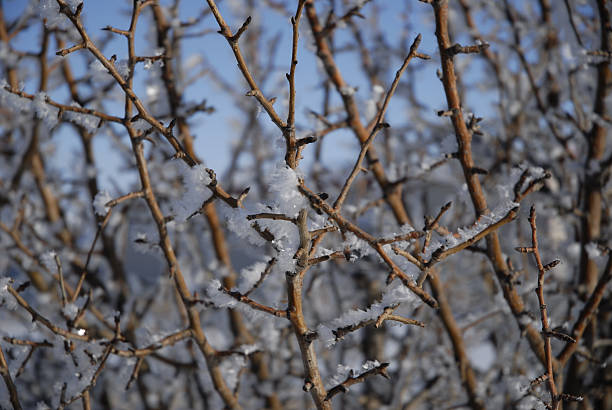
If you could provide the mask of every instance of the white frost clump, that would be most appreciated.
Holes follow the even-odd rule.
[[[43,92],[38,92],[35,96],[32,103],[32,107],[36,115],[36,117],[42,120],[48,128],[52,128],[58,123],[58,119],[59,109],[47,103],[47,94]]]
[[[544,168],[540,167],[530,167],[530,172],[533,178],[538,179],[538,178],[542,178],[545,176],[546,172]]]
[[[71,24],[67,17],[64,14],[60,13],[59,6],[56,0],[41,0],[38,9],[41,18],[45,20],[45,26],[50,29],[57,28],[64,29],[69,28]],[[65,0],[72,12],[75,12],[77,7],[83,0]]]
[[[18,59],[16,54],[12,52],[10,48],[6,43],[2,42],[0,45],[0,62],[9,69],[16,66]]]
[[[308,202],[299,191],[297,187],[299,183],[298,174],[283,162],[277,164],[276,168],[270,176],[268,180],[269,187],[269,191],[274,194],[275,203],[278,205],[279,211],[291,217],[295,217],[301,209],[308,206]]]
[[[585,247],[586,252],[590,260],[591,259],[595,259],[601,257],[601,252],[597,244],[593,242],[589,242],[591,243],[586,244]]]
[[[71,320],[73,320],[76,316],[79,310],[78,306],[74,303],[67,303],[62,309],[62,313]]]
[[[128,78],[129,76],[130,71],[128,61],[127,59],[123,59],[115,63],[115,67],[119,73],[120,75],[124,80]]]
[[[256,352],[261,351],[261,349],[258,345],[254,344],[244,344],[239,346],[234,350],[236,350],[247,356],[251,355],[251,354]]]
[[[415,231],[414,227],[412,227],[409,223],[405,223],[400,227],[402,235],[406,235],[411,233]]]
[[[246,239],[251,244],[257,246],[262,246],[268,243],[250,226],[252,222],[247,219],[247,216],[251,213],[249,208],[245,209],[241,208],[234,209],[227,207],[221,207],[219,210],[222,215],[224,215],[228,229],[242,239]]]
[[[143,132],[151,128],[151,124],[142,118],[132,123],[132,127],[137,131],[139,132]]]
[[[234,390],[238,384],[240,373],[242,369],[246,366],[247,362],[245,357],[241,355],[232,355],[221,363],[220,367],[223,377],[227,384],[230,389]]]
[[[564,63],[568,66],[572,67],[574,66],[577,59],[573,52],[572,51],[572,47],[569,43],[565,42],[561,44],[560,49],[560,53],[563,59]]]
[[[409,302],[414,304],[418,302],[418,298],[405,286],[399,281],[395,281],[388,285],[383,295],[381,302],[376,305],[381,305],[384,307],[396,304]]]
[[[317,257],[321,257],[330,255],[334,253],[334,251],[333,250],[322,247],[318,247],[314,256]]]
[[[238,302],[233,298],[225,293],[221,290],[222,286],[219,280],[216,279],[209,282],[205,289],[205,293],[208,299],[215,307],[219,308],[223,308],[227,307],[232,308],[236,306]]]
[[[102,82],[108,81],[111,77],[110,73],[100,60],[96,60],[91,63],[89,67],[91,72],[92,77],[95,81]],[[128,62],[125,58],[114,63],[115,68],[121,77],[125,80],[128,78],[130,71]]]
[[[45,253],[40,256],[40,262],[48,271],[52,273],[56,272],[57,268],[57,264],[56,263],[55,258],[58,254],[53,250],[52,250]]]
[[[402,236],[407,235],[415,231],[415,229],[408,223],[407,223],[400,226],[400,232],[399,234],[395,232],[386,233],[383,237],[383,239],[387,240],[391,240],[398,236]],[[399,241],[395,244],[402,247],[404,244],[408,245],[408,241]]]
[[[342,364],[338,364],[337,367],[336,372],[333,376],[329,378],[325,388],[329,389],[344,382],[349,376],[354,377],[364,373],[379,366],[380,366],[380,362],[376,360],[368,360],[360,366],[360,369],[355,369],[351,367]]]
[[[258,262],[250,266],[241,270],[240,275],[238,286],[238,291],[241,293],[245,293],[249,291],[257,282],[260,278],[266,267],[266,263],[262,262]]]
[[[100,123],[100,119],[92,115],[86,114],[70,111],[65,111],[63,115],[64,118],[72,122],[85,128],[87,132],[92,134],[96,132]],[[71,105],[72,106],[81,108],[80,107],[79,103],[73,102]]]
[[[51,406],[50,408],[45,402],[41,401],[40,401],[36,403],[36,410],[51,410]]]
[[[9,109],[14,112],[29,112],[31,108],[32,103],[29,99],[21,97],[6,90],[7,87],[9,87],[8,83],[4,79],[0,79],[0,105],[4,107]]]
[[[98,192],[94,198],[93,204],[94,210],[97,215],[105,216],[111,208],[105,205],[113,199],[106,190],[103,190]]]
[[[7,277],[0,277],[0,304],[4,307],[10,310],[15,310],[17,306],[17,303],[15,299],[8,291],[8,287],[12,282],[11,278]]]
[[[377,105],[386,90],[381,86],[377,84],[373,86],[371,99],[366,101],[366,107],[365,116],[368,121],[371,121],[377,113],[378,109]]]
[[[363,371],[368,371],[377,367],[380,366],[380,362],[377,360],[368,360],[361,366]]]
[[[334,319],[327,325],[323,325],[319,326],[319,335],[334,335],[324,328],[331,329],[338,329],[347,327],[358,324],[362,322],[377,319],[383,313],[385,308],[402,303],[409,303],[414,306],[418,303],[418,298],[407,289],[400,281],[393,281],[387,288],[384,293],[380,302],[374,303],[366,310],[362,310],[358,309],[347,312],[338,318]],[[327,347],[333,346],[336,341],[334,336],[325,340]]]
[[[201,207],[204,202],[210,195],[207,185],[212,182],[205,166],[201,164],[190,167],[181,161],[176,163],[183,180],[183,184],[185,191],[181,199],[173,203],[173,209],[175,213],[176,220],[181,222],[184,221]]]
[[[217,308],[228,308],[235,309],[242,313],[249,322],[259,321],[267,316],[262,312],[254,309],[246,303],[240,303],[234,298],[223,291],[222,286],[219,280],[215,279],[208,283],[204,290],[204,294],[207,301],[211,303]]]
[[[288,272],[294,272],[296,268],[296,260],[293,256],[297,250],[297,246],[294,244],[284,244],[283,241],[274,241],[273,243],[275,244],[278,250],[278,254],[276,256],[277,261],[275,267],[275,271],[283,273]],[[283,245],[287,245],[286,247]]]
[[[365,241],[359,238],[351,232],[348,232],[345,237],[346,238],[342,245],[343,248],[348,248],[350,251],[350,261],[353,262],[358,259],[366,256],[372,252],[370,245]]]
[[[104,66],[99,60],[94,60],[89,66],[89,70],[94,81],[103,82],[110,80],[110,74]]]
[[[501,220],[513,209],[521,205],[511,200],[505,200],[492,211],[488,214],[480,216],[479,220],[472,226],[464,228],[458,228],[456,234],[450,233],[443,237],[443,245],[447,248],[452,248],[476,236],[488,228]],[[431,253],[441,245],[440,243],[433,243],[437,241],[432,241],[430,245],[426,250],[426,256],[429,257]]]
[[[340,88],[340,91],[341,95],[346,96],[353,96],[357,90],[355,87],[347,86],[343,86],[345,87]]]
[[[347,366],[342,364],[338,364],[336,370],[335,374],[329,378],[326,384],[326,389],[329,389],[337,385],[342,383],[353,370],[350,366]]]

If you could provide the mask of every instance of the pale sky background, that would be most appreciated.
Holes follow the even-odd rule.
[[[229,160],[231,143],[239,134],[231,123],[243,115],[234,105],[232,98],[204,77],[187,88],[184,96],[187,101],[200,101],[204,98],[217,109],[212,115],[197,115],[191,123],[192,132],[196,137],[196,150],[199,157],[220,175],[226,171]],[[446,107],[442,86],[435,75],[439,65],[434,35],[433,14],[430,6],[413,0],[410,5],[415,12],[409,14],[408,46],[418,33],[422,33],[423,39],[419,50],[432,56],[434,60],[428,62],[414,61],[418,68],[411,81],[415,81],[420,101],[432,107],[431,113]],[[298,57],[299,62],[296,73],[297,97],[296,110],[298,125],[307,127],[314,124],[306,113],[309,108],[320,112],[322,94],[319,86],[321,79],[313,53],[304,46],[306,38],[302,35]],[[214,32],[205,36],[184,41],[182,52],[186,59],[198,56],[209,65],[213,65],[228,82],[243,84],[244,92],[248,91],[237,68],[233,55],[225,39]],[[129,24],[132,0],[85,0],[83,19],[90,34],[94,39],[101,38],[106,32],[99,30],[108,25],[125,30]],[[287,18],[279,13],[266,10],[262,20],[266,26],[268,37],[283,32],[276,56],[277,72],[273,73],[270,81],[262,88],[270,94],[277,83],[286,87],[285,75],[290,57],[291,26]],[[399,45],[399,34],[405,27],[405,2],[394,0],[376,0],[380,12],[379,23],[391,44]],[[339,165],[351,164],[359,148],[353,135],[348,130],[332,133],[326,140],[325,158]],[[364,81],[357,55],[344,53],[338,57],[337,61],[348,84],[358,87],[357,95],[364,101],[370,97],[371,89]],[[99,170],[103,180],[117,177],[118,160],[114,157],[105,132],[101,132],[94,138]],[[53,165],[61,168],[66,166],[66,158],[79,156],[80,147],[73,128],[64,124],[54,138],[60,160]],[[38,51],[39,45],[37,40],[41,27],[35,25],[18,36],[13,46],[20,51]],[[138,28],[137,54],[150,56],[155,40],[147,41],[148,13],[141,15]],[[197,16],[206,5],[205,0],[182,0],[181,5],[181,20]],[[221,1],[219,5],[223,15],[234,31],[242,24],[244,17],[232,15],[229,3],[239,4],[244,3],[239,1]],[[116,54],[119,59],[126,57],[126,40],[115,34],[113,41],[102,50],[108,56]],[[4,0],[6,19],[11,20],[22,14],[28,2],[20,0]],[[400,117],[406,108],[405,101],[394,99],[391,104],[387,117],[392,126],[395,117],[404,122]],[[83,75],[87,69],[79,51],[69,55],[75,73]],[[33,63],[24,89],[29,92],[37,92],[36,67]],[[281,134],[268,119],[266,113],[261,113],[258,120],[265,124],[265,130],[276,138]],[[215,19],[210,15],[195,28],[218,30]],[[349,30],[338,29],[335,44],[340,47],[350,34]],[[491,105],[491,97],[481,94],[477,104],[487,110]],[[124,104],[120,103],[105,107],[113,114],[121,116]],[[60,101],[67,102],[67,93],[50,90],[49,94]],[[393,57],[391,74],[401,65],[401,57]],[[366,16],[373,15],[373,7],[371,2],[361,12]],[[136,91],[143,98],[146,88],[137,80]],[[311,146],[303,152],[307,165],[312,152]],[[285,118],[286,112],[278,101],[274,106]],[[58,48],[52,43],[49,54],[53,55]],[[309,29],[305,17],[301,22],[304,29]],[[393,75],[383,79],[388,87]],[[367,24],[367,21],[356,18],[358,24]],[[284,154],[278,149],[278,159]],[[171,4],[162,0],[162,5]],[[406,75],[402,81],[409,81]]]

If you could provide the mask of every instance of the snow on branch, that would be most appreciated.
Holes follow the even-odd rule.
[[[475,224],[470,229],[459,229],[457,233],[448,235],[444,238],[445,242],[434,250],[425,253],[431,252],[431,256],[426,265],[428,267],[474,244],[492,232],[494,232],[504,225],[515,219],[518,213],[518,208],[516,207],[511,209],[505,214],[498,215],[497,210],[488,215],[481,216]],[[502,208],[505,210],[505,206]]]
[[[175,219],[180,222],[184,222],[188,218],[199,210],[210,196],[210,192],[207,186],[213,181],[207,168],[202,164],[197,165],[190,167],[182,161],[173,161],[182,177],[184,191],[181,198],[173,202],[172,207],[175,213]]]
[[[386,320],[391,320],[396,322],[424,327],[424,323],[416,320],[408,319],[392,313],[402,304],[407,305],[412,308],[417,305],[418,300],[414,294],[399,281],[393,281],[386,289],[380,301],[373,304],[363,311],[359,309],[350,311],[337,318],[319,326],[319,333],[327,336],[323,338],[329,348],[337,342],[341,340],[348,334],[370,324],[375,324],[377,328]]]
[[[259,317],[257,311],[267,313],[279,317],[286,317],[286,311],[274,308],[258,303],[237,291],[227,289],[216,279],[209,282],[204,291],[205,297],[205,301],[217,308],[226,308],[237,309],[251,317]]]
[[[359,372],[353,369],[340,365],[338,367],[338,372],[332,379],[332,383],[336,382],[333,387],[329,388],[326,398],[326,400],[331,400],[336,394],[348,392],[350,386],[364,382],[369,377],[380,375],[386,379],[390,379],[387,369],[390,363],[380,363],[375,360],[373,361],[369,361],[363,364]],[[344,381],[340,379],[344,377]]]

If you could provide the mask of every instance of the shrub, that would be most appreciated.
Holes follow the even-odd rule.
[[[124,408],[128,409],[305,408],[561,408],[609,408],[611,404],[609,280],[611,273],[609,208],[612,155],[609,144],[610,10],[605,0],[586,2],[441,0],[415,2],[329,1],[186,1],[81,2],[74,0],[33,0],[28,4],[0,3],[0,43],[2,148],[0,166],[0,346],[0,408]]]

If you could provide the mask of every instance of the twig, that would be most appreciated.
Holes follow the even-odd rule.
[[[58,254],[56,252],[54,255],[54,260],[56,264],[58,272],[60,289],[61,293],[61,299],[62,307],[65,307],[67,302],[66,292],[64,282],[63,270],[62,266],[61,261]]]
[[[297,260],[295,272],[287,271],[286,276],[288,299],[287,315],[301,351],[305,377],[303,389],[310,394],[318,410],[331,410],[331,404],[326,400],[327,392],[323,384],[317,361],[317,357],[313,342],[316,337],[316,332],[311,331],[306,324],[303,309],[302,291],[304,275],[308,268],[307,264],[311,241],[307,226],[307,209],[301,209],[298,216],[298,227],[300,238],[300,244],[295,256]]]
[[[551,402],[550,406],[554,410],[558,409],[559,401],[557,390],[554,379],[554,366],[551,343],[551,338],[547,308],[544,299],[544,277],[546,270],[542,263],[538,245],[536,221],[536,214],[535,207],[531,206],[529,220],[532,233],[532,246],[538,270],[538,284],[536,291],[539,303],[541,316],[542,334],[544,338],[546,359],[546,377],[547,384],[551,397]]]
[[[367,377],[373,376],[379,374],[387,379],[391,379],[390,378],[387,372],[387,368],[389,365],[389,363],[383,363],[365,372],[358,375],[354,375],[352,374],[347,377],[346,380],[330,389],[327,395],[326,400],[331,400],[335,395],[339,393],[343,393],[348,391],[349,387],[355,384],[360,383],[365,381]]]
[[[10,374],[9,367],[7,363],[1,345],[0,348],[0,374],[4,380],[6,386],[9,393],[9,398],[14,410],[21,410],[22,408],[20,403],[18,394],[17,389],[14,383]]]
[[[430,259],[425,266],[429,267],[451,255],[456,253],[474,244],[491,233],[495,232],[502,226],[510,222],[516,218],[518,212],[518,208],[513,208],[502,218],[484,229],[460,244],[448,249],[443,246],[440,247],[433,252]]]

